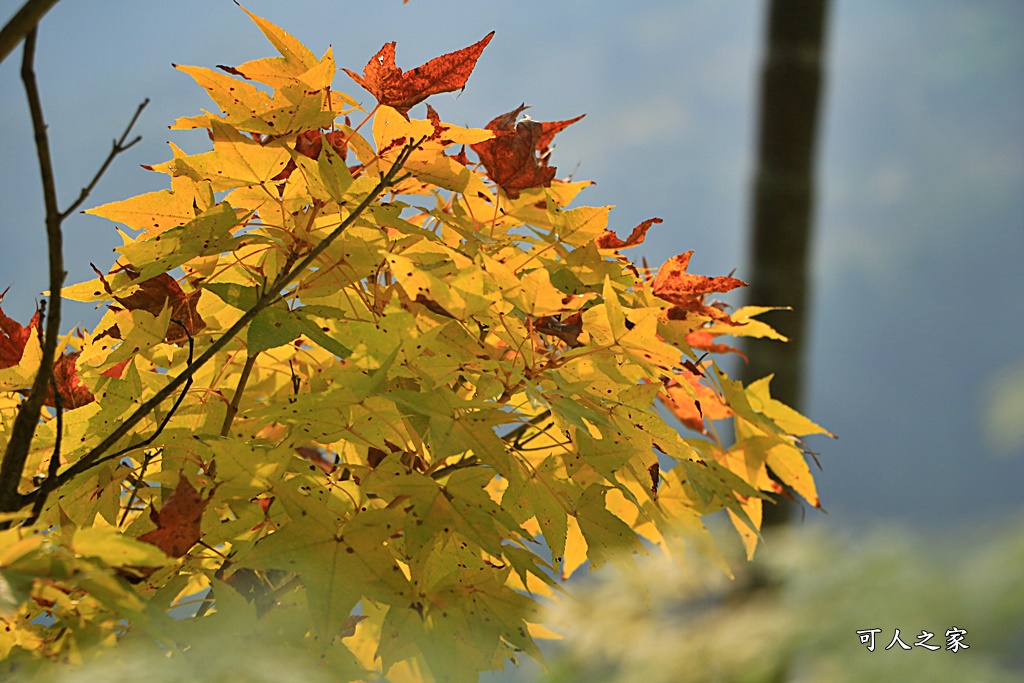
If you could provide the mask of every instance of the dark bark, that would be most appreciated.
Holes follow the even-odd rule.
[[[745,384],[774,372],[771,388],[772,396],[798,409],[801,405],[804,380],[803,361],[808,325],[811,231],[814,208],[814,163],[823,77],[822,70],[828,0],[771,0],[768,11],[767,43],[761,81],[757,171],[754,179],[748,301],[753,304],[792,307],[792,311],[772,311],[761,318],[791,340],[787,343],[754,340],[746,346],[750,361],[743,374]],[[776,505],[766,504],[763,526],[768,527],[783,523],[791,517],[796,505],[781,497]]]
[[[59,0],[28,0],[15,14],[0,31],[0,62],[2,62],[27,35],[34,30],[44,15],[56,4]]]

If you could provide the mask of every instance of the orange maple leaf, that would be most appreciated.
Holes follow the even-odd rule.
[[[705,295],[711,293],[723,293],[739,287],[746,286],[746,282],[727,276],[711,277],[691,274],[686,272],[690,258],[693,254],[692,250],[683,254],[672,257],[661,266],[652,286],[653,293],[658,297],[676,305],[669,312],[669,319],[684,319],[688,311],[717,320],[728,319],[728,315],[718,308],[704,304]]]
[[[732,352],[741,356],[744,360],[748,360],[747,356],[743,352],[736,348],[723,343],[718,343],[714,342],[714,338],[718,335],[702,330],[696,330],[686,335],[686,343],[693,349],[697,349],[714,353],[727,353]]]
[[[342,69],[355,81],[374,96],[380,104],[392,107],[404,115],[414,106],[431,95],[463,89],[483,50],[494,35],[493,31],[475,44],[433,59],[406,73],[395,65],[395,42],[386,43],[367,64],[362,77],[347,69]]]
[[[157,528],[138,537],[139,541],[151,544],[159,548],[172,557],[182,557],[201,539],[201,518],[210,498],[204,499],[183,474],[179,476],[179,483],[158,512],[154,506],[150,510],[150,516],[153,522],[157,524]]]
[[[625,241],[621,240],[613,231],[607,230],[599,237],[595,241],[596,246],[600,248],[611,249],[617,249],[626,248],[638,245],[644,241],[646,233],[653,224],[659,224],[664,221],[660,218],[652,218],[644,221],[635,227]]]
[[[583,118],[583,115],[572,119],[553,122],[539,122],[526,119],[516,123],[517,117],[528,107],[524,104],[516,109],[493,119],[485,128],[494,132],[496,137],[470,146],[478,155],[491,180],[501,187],[511,200],[517,198],[520,190],[549,186],[557,169],[548,165],[551,142],[555,134]]]
[[[701,433],[706,433],[704,419],[715,420],[722,419],[732,416],[732,410],[724,403],[719,395],[700,381],[702,375],[687,373],[686,378],[697,395],[696,400],[678,384],[675,380],[671,380],[663,392],[658,393],[658,398],[674,415],[678,419],[691,429]]]

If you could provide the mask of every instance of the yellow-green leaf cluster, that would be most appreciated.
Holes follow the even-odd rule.
[[[62,468],[81,468],[49,497],[34,528],[0,534],[4,631],[0,651],[12,661],[71,658],[84,646],[111,644],[138,631],[183,650],[231,615],[249,614],[254,640],[284,638],[312,657],[337,658],[354,681],[365,670],[431,672],[435,679],[464,681],[521,653],[543,659],[533,639],[541,600],[556,598],[560,581],[582,565],[622,564],[654,545],[676,553],[685,541],[713,554],[701,517],[727,508],[753,552],[764,493],[776,490],[765,466],[815,506],[819,503],[798,437],[825,431],[769,396],[767,379],[743,389],[685,342],[693,331],[773,336],[749,308],[733,322],[718,309],[680,307],[653,294],[654,275],[595,242],[608,228],[611,207],[569,206],[586,183],[554,182],[509,196],[456,150],[489,139],[493,132],[415,119],[380,104],[355,126],[347,118],[356,102],[333,89],[334,53],[319,58],[282,30],[250,14],[281,55],[220,71],[179,66],[209,92],[219,111],[177,120],[176,128],[206,128],[213,149],[192,156],[172,147],[173,159],[151,168],[170,176],[171,188],[89,210],[123,225],[124,244],[108,274],[64,290],[65,296],[112,306],[96,330],[77,340],[77,373],[96,401],[45,423],[34,445],[22,489],[31,492],[59,440]],[[738,441],[726,447],[710,418],[685,436],[656,411],[655,402],[673,386],[700,411],[697,384],[730,409]],[[112,447],[97,456],[98,443],[138,412],[141,416]],[[181,557],[146,535],[198,541]],[[21,388],[28,367],[2,369],[5,390]],[[186,373],[189,379],[152,410],[144,407]],[[183,476],[199,498],[190,502],[173,494]],[[2,429],[9,430],[13,410],[4,403]],[[180,288],[153,285],[170,273]]]

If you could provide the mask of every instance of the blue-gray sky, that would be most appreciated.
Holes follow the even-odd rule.
[[[933,531],[1021,512],[1024,450],[1019,442],[998,449],[984,429],[994,391],[1012,397],[1024,360],[1024,229],[1024,5],[1016,0],[976,3],[969,0],[837,0],[831,16],[815,246],[815,284],[806,413],[841,437],[811,444],[821,455],[820,491],[829,523],[856,530],[880,522]],[[540,121],[588,116],[559,135],[554,157],[560,173],[598,181],[579,198],[589,205],[615,204],[611,225],[623,231],[652,216],[665,219],[633,255],[656,265],[670,255],[695,248],[691,271],[742,276],[765,3],[746,0],[540,2],[344,0],[250,1],[245,6],[290,31],[319,54],[332,44],[338,65],[358,71],[383,43],[396,40],[398,65],[409,68],[497,31],[463,93],[431,98],[445,120],[478,126],[526,101]],[[174,118],[211,106],[203,91],[170,64],[229,65],[272,54],[272,48],[248,18],[228,0],[181,0],[171,3],[61,1],[41,24],[37,64],[63,206],[73,200],[143,97],[153,99],[137,128],[145,140],[117,161],[89,202],[91,206],[166,187],[166,177],[138,168],[168,158],[167,139],[195,152],[206,144],[199,134],[167,131]],[[2,305],[8,314],[26,321],[46,283],[41,194],[27,111],[18,72],[20,49],[0,65],[0,153],[0,288],[12,286]],[[105,269],[119,240],[111,222],[77,215],[65,224],[69,283],[89,278],[89,261]],[[97,319],[89,306],[73,305],[65,315],[68,325]],[[372,98],[340,73],[336,85],[372,106]],[[0,16],[4,21],[22,3],[5,0]]]

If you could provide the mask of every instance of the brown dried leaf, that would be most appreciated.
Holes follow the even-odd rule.
[[[198,542],[202,535],[201,526],[201,518],[210,498],[204,499],[183,474],[179,476],[178,485],[158,512],[154,506],[150,511],[150,517],[158,527],[140,536],[137,540],[157,546],[171,557],[182,557]]]

